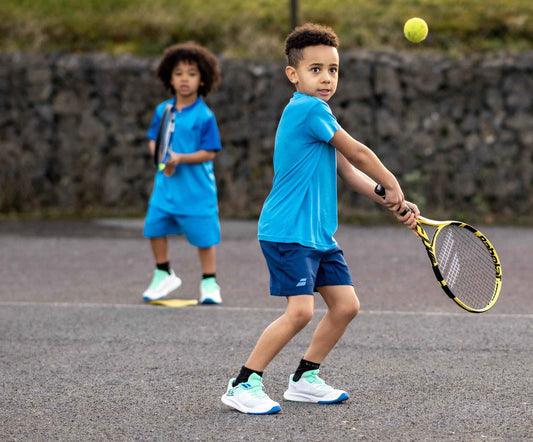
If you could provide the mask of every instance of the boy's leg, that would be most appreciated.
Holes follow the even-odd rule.
[[[220,293],[220,287],[216,281],[216,250],[215,246],[209,246],[211,247],[198,248],[198,253],[203,273],[200,285],[200,304],[220,304],[222,301]]]
[[[174,271],[170,267],[168,252],[167,234],[180,234],[180,227],[173,216],[165,211],[154,206],[150,205],[145,220],[143,235],[149,238],[154,258],[156,262],[156,266],[151,283],[143,294],[143,299],[148,301],[160,299],[166,296],[167,294],[181,286],[181,279],[175,275]]]
[[[230,379],[226,393],[221,398],[223,403],[244,413],[253,414],[266,414],[275,413],[281,410],[279,404],[271,399],[264,393],[261,376],[257,372],[261,373],[268,364],[279,352],[312,318],[314,306],[314,297],[307,295],[287,296],[288,301],[287,308],[284,314],[272,323],[265,329],[237,379]],[[239,379],[244,372],[248,375],[246,379]]]
[[[359,302],[354,290],[353,286],[326,286],[317,288],[328,307],[328,311],[318,325],[314,333],[311,343],[304,356],[305,360],[317,363],[321,363],[326,357],[344,333],[347,327],[357,314],[360,306]]]
[[[203,274],[216,274],[216,249],[214,245],[210,247],[202,248],[198,248],[198,253]]]
[[[352,286],[323,286],[318,289],[328,307],[328,311],[317,327],[313,336],[312,341],[301,362],[295,374],[290,378],[288,390],[284,394],[285,400],[319,403],[334,403],[344,401],[350,397],[345,391],[335,389],[327,384],[318,376],[320,364],[333,348],[343,334],[348,325],[358,312],[359,308],[359,302]]]
[[[143,299],[149,301],[160,299],[164,297],[174,290],[180,287],[182,283],[181,279],[175,275],[174,271],[171,270],[169,265],[168,250],[168,243],[166,237],[159,237],[155,238],[150,238],[150,242],[156,265],[152,280],[149,286],[143,294]]]
[[[245,365],[247,367],[255,371],[263,371],[272,360],[298,332],[302,330],[311,320],[313,316],[314,306],[314,297],[311,295],[297,295],[287,297],[287,307],[285,313],[266,328],[256,344]]]
[[[220,224],[217,213],[206,216],[179,216],[179,222],[190,244],[198,248],[198,255],[202,270],[202,280],[200,284],[200,304],[220,304],[222,301],[220,293],[220,287],[216,280],[216,250],[215,246],[220,242]]]
[[[145,218],[145,223],[143,232],[144,236],[149,238],[151,247],[156,264],[163,264],[169,262],[167,236],[171,234],[180,234],[182,233],[179,225],[176,220],[175,216],[157,207],[150,205]]]
[[[152,250],[156,263],[157,264],[161,264],[169,262],[168,251],[168,244],[167,237],[160,237],[158,238],[150,238],[150,242]]]

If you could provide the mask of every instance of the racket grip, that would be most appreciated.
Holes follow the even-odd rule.
[[[385,189],[381,184],[377,184],[374,190],[376,194],[380,196],[384,199],[385,199],[386,194]],[[404,210],[400,215],[400,216],[404,216],[409,212],[412,210],[407,206],[406,206]]]

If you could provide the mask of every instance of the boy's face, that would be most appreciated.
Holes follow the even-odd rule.
[[[286,70],[286,74],[289,79],[296,87],[297,91],[312,96],[319,98],[327,102],[332,97],[336,91],[338,81],[339,57],[337,49],[333,47],[324,45],[318,45],[316,46],[309,46],[303,49],[303,58],[296,67],[287,66]]]
[[[189,98],[197,95],[199,87],[203,84],[201,80],[201,75],[197,65],[195,62],[179,61],[174,67],[172,71],[170,83],[176,92],[176,96],[184,98]]]

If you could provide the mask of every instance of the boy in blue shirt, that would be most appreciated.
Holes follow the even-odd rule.
[[[337,174],[353,189],[391,210],[401,222],[414,231],[419,213],[417,206],[406,201],[394,174],[390,173],[371,150],[354,139],[339,126],[327,103],[336,91],[339,65],[338,38],[330,28],[308,24],[295,29],[287,38],[285,51],[288,58],[287,77],[296,86],[296,91],[283,113],[277,130],[275,143],[273,187],[263,206],[258,225],[258,237],[269,269],[271,295],[287,297],[286,312],[265,329],[237,378],[231,379],[222,398],[223,403],[246,414],[268,414],[280,411],[280,405],[269,398],[263,390],[262,375],[266,367],[288,342],[312,320],[314,309],[314,292],[319,291],[329,310],[318,325],[311,342],[294,374],[290,376],[288,388],[283,395],[285,400],[316,403],[337,403],[350,398],[346,392],[329,386],[318,376],[320,365],[342,335],[359,310],[359,302],[342,252],[333,236],[337,228]],[[377,181],[386,188],[386,199],[382,200],[374,191]],[[404,210],[408,205],[414,212]]]
[[[216,256],[215,245],[220,242],[220,226],[218,216],[217,191],[212,161],[222,146],[214,114],[205,104],[200,96],[206,96],[218,85],[220,78],[218,60],[209,50],[192,42],[168,47],[165,51],[156,72],[165,87],[172,92],[173,98],[157,105],[148,133],[150,152],[154,155],[158,129],[165,107],[170,104],[174,113],[174,127],[170,156],[163,170],[156,173],[154,186],[145,220],[144,236],[149,237],[156,265],[152,281],[143,294],[143,300],[154,300],[162,298],[182,284],[181,280],[170,267],[168,252],[167,234],[184,234],[191,245],[197,247],[203,275],[200,287],[200,303],[221,304],[220,288],[216,281]]]

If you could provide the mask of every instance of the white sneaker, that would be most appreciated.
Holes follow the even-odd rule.
[[[271,414],[281,411],[280,405],[276,402],[270,399],[263,389],[262,379],[257,373],[252,373],[249,377],[247,382],[232,386],[235,379],[231,379],[228,384],[227,391],[221,398],[222,402],[226,405],[243,413],[250,414]]]
[[[200,294],[201,292],[200,303],[203,304],[219,304],[222,302],[220,292],[220,287],[217,283],[215,277],[210,277],[202,280],[200,286]]]
[[[321,404],[325,404],[341,402],[349,399],[349,395],[344,391],[335,389],[327,384],[318,376],[319,371],[318,369],[305,372],[300,379],[296,382],[293,381],[293,375],[290,376],[289,387],[285,392],[283,396],[285,400],[291,401],[316,403]]]
[[[174,271],[172,269],[170,274],[163,270],[156,269],[154,272],[153,278],[149,286],[143,294],[143,299],[149,301],[161,299],[174,290],[180,287],[182,283],[181,279],[175,275]]]

